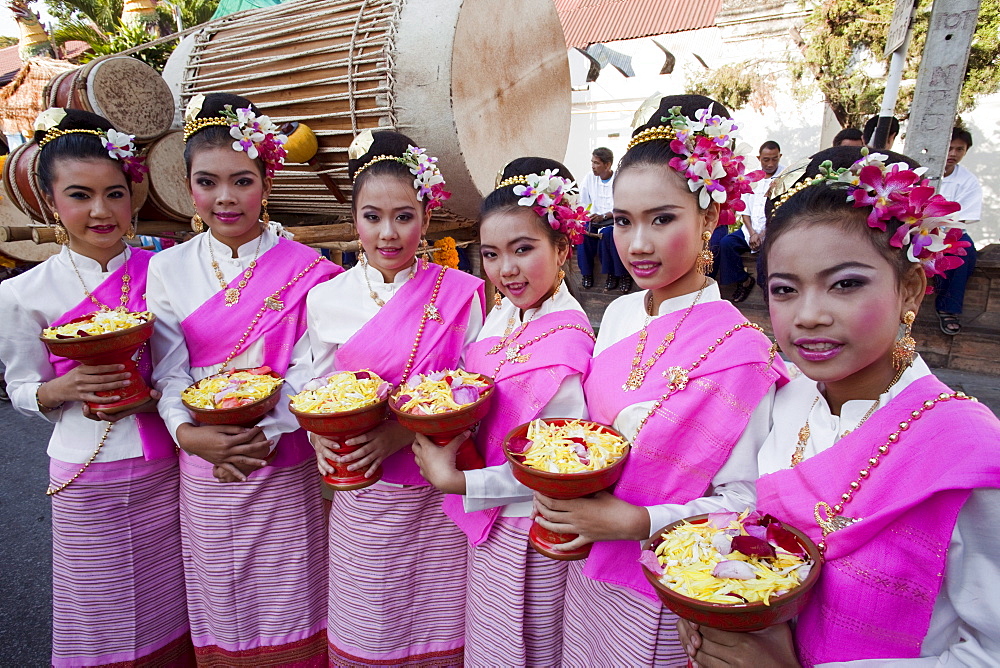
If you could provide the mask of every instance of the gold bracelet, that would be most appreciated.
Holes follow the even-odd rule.
[[[65,402],[60,402],[56,407],[50,407],[42,403],[42,402],[39,396],[40,390],[44,383],[39,383],[39,384],[36,390],[36,395],[35,395],[37,407],[40,413],[46,414],[56,410],[62,407]]]

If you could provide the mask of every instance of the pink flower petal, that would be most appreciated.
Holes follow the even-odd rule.
[[[717,563],[712,573],[715,578],[723,578],[745,580],[757,579],[750,565],[745,562],[736,560],[728,560]]]
[[[663,569],[659,562],[659,560],[652,550],[643,550],[639,559],[640,564],[658,576],[662,575]]]
[[[800,544],[796,536],[789,531],[779,522],[776,521],[769,524],[766,529],[767,535],[767,541],[772,545],[780,548],[790,553],[801,557],[805,557],[806,553],[804,549]]]
[[[731,522],[739,518],[739,514],[731,511],[720,511],[722,512],[709,513],[707,520],[708,524],[715,528],[720,529],[728,528]]]
[[[767,558],[771,558],[775,557],[775,550],[767,541],[753,536],[736,536],[732,542],[732,549],[748,556],[755,556]]]

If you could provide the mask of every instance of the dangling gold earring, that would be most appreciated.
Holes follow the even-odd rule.
[[[494,303],[494,309],[499,310],[502,305],[502,301],[503,297],[500,291],[494,288],[494,295],[493,299]]]
[[[270,220],[269,213],[267,209],[268,203],[268,199],[264,198],[261,203],[262,208],[261,219],[261,227],[262,231],[266,231],[269,225]]]
[[[915,320],[916,315],[914,311],[909,310],[902,316],[901,320],[904,330],[903,334],[895,343],[892,349],[891,356],[893,366],[896,371],[901,371],[910,365],[916,352],[916,343],[911,334],[912,330],[912,325]]]
[[[565,275],[564,270],[560,269],[557,275],[557,279],[555,289],[552,294],[553,297],[559,293],[561,289]]]
[[[68,245],[69,241],[68,234],[62,223],[58,212],[53,210],[53,216],[55,223],[54,227],[55,241],[58,245]]]
[[[191,226],[193,230],[197,233],[201,233],[205,230],[205,225],[203,220],[201,216],[196,212],[191,219]]]
[[[699,253],[696,260],[695,268],[698,273],[707,275],[712,269],[714,261],[714,257],[709,247],[709,241],[712,235],[709,231],[704,231],[701,236],[703,243],[703,248]]]
[[[358,252],[358,261],[362,268],[367,269],[367,265],[368,265],[365,252],[362,246]]]
[[[125,237],[130,240],[134,239],[137,233],[137,229],[135,220],[133,219],[130,224],[129,230],[125,233]]]
[[[421,263],[421,268],[425,270],[428,268],[430,261],[430,253],[420,251],[427,251],[430,246],[426,238],[422,237],[418,247],[418,253]]]

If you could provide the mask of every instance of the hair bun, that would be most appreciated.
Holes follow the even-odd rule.
[[[391,130],[372,131],[372,143],[364,154],[355,159],[349,159],[348,164],[349,174],[353,181],[358,170],[376,156],[383,155],[402,158],[410,146],[417,146],[408,136]]]
[[[702,95],[668,95],[661,99],[658,107],[645,122],[633,131],[632,136],[635,136],[641,132],[650,128],[665,125],[661,118],[669,115],[671,108],[680,107],[681,114],[694,120],[696,112],[711,107],[713,115],[717,115],[726,118],[733,118],[724,105],[712,99]]]
[[[87,111],[68,108],[51,108],[42,114],[56,111],[64,114],[57,124],[49,129],[72,130],[91,130],[105,132],[110,129],[115,129],[111,122],[101,116]],[[49,130],[40,130],[36,129],[33,136],[35,142],[40,142]]]

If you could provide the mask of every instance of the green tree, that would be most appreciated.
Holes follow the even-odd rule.
[[[121,52],[144,44],[157,37],[142,26],[122,24],[120,19],[124,4],[123,0],[45,0],[48,11],[56,20],[56,25],[51,32],[52,41],[60,45],[71,40],[85,41],[91,48],[92,54],[84,56],[83,60]],[[160,33],[166,35],[180,27],[187,28],[209,20],[220,0],[173,0],[169,2],[159,2],[157,7],[159,15],[158,27]],[[139,51],[135,56],[158,70],[162,69],[177,42],[170,42]],[[179,13],[181,25],[176,24]]]
[[[804,58],[790,64],[793,76],[801,85],[812,81],[823,95],[843,127],[860,126],[866,118],[878,112],[884,92],[888,59],[882,56],[894,7],[894,0],[821,0],[808,18],[799,44]],[[978,26],[973,39],[965,82],[959,102],[959,112],[971,109],[977,96],[998,92],[1000,88],[1000,0],[981,0]],[[919,0],[913,34],[906,61],[903,80],[916,79],[926,38],[932,4],[931,0]],[[905,118],[912,103],[913,85],[903,85],[896,106],[896,117]],[[809,92],[800,86],[799,92]]]

